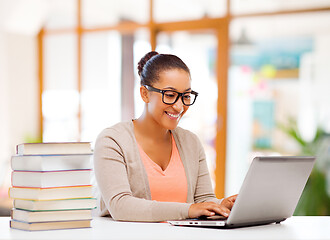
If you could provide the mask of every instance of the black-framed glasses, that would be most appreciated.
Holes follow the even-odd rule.
[[[164,104],[171,105],[176,103],[181,96],[182,103],[187,106],[190,106],[194,104],[198,95],[198,93],[194,91],[189,91],[181,93],[174,90],[163,90],[149,86],[150,85],[143,85],[150,91],[157,92],[162,94],[162,100]]]

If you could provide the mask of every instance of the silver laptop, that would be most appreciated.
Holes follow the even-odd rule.
[[[258,157],[254,158],[247,173],[244,181],[242,185],[235,203],[228,218],[224,220],[210,219],[191,219],[175,221],[167,221],[171,224],[177,226],[215,227],[222,228],[228,228],[266,224],[273,223],[279,223],[292,216],[314,165],[315,161],[315,157]]]

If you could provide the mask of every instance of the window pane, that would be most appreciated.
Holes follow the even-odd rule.
[[[327,0],[312,0],[314,1],[306,0],[285,0],[287,1],[271,0],[231,0],[231,10],[232,14],[254,13],[263,12],[273,12],[286,10],[303,9],[309,8],[328,7],[330,6],[330,2]]]
[[[217,17],[223,17],[226,13],[226,0],[179,0],[181,1],[173,0],[154,0],[154,19],[156,22],[177,21],[199,19],[206,17],[214,18]]]
[[[317,127],[326,132],[330,132],[330,98],[328,93],[330,88],[329,75],[330,64],[328,60],[330,56],[330,16],[326,12],[317,14],[298,14],[285,16],[252,18],[235,20],[231,26],[231,35],[232,43],[230,52],[231,58],[231,66],[229,71],[228,92],[228,125],[227,138],[226,195],[237,193],[240,187],[250,162],[255,155],[318,155],[320,150],[316,148],[308,154],[301,144],[287,133],[289,129],[296,132],[301,139],[309,144],[315,139]],[[271,32],[268,27],[272,26]]]
[[[202,143],[205,150],[208,163],[213,182],[214,184],[215,156],[216,158],[215,147],[216,128],[217,116],[217,105],[218,93],[217,82],[215,72],[215,68],[217,41],[216,37],[211,34],[193,34],[186,32],[177,32],[171,35],[165,34],[159,34],[157,41],[157,51],[161,53],[171,53],[180,57],[187,65],[190,68],[192,80],[192,90],[197,91],[199,94],[195,104],[191,106],[187,112],[180,121],[179,126],[190,130],[198,135]]]
[[[64,35],[51,35],[45,37],[44,46],[44,91],[42,96],[44,124],[44,131],[43,135],[44,141],[74,141],[78,139],[78,118],[77,118],[79,102],[79,94],[77,90],[77,65],[76,60],[77,56],[76,47],[76,36],[73,34],[66,34]]]
[[[82,110],[82,141],[94,141],[101,130],[114,124],[121,120],[121,35],[117,32],[105,32],[103,33],[93,33],[85,34],[83,38],[82,65],[82,81],[83,87],[81,96]]]
[[[48,9],[47,16],[45,24],[45,28],[48,29],[55,29],[72,28],[76,26],[77,26],[77,1],[75,0],[49,0],[47,1],[48,5]]]
[[[98,27],[113,25],[117,24],[123,21],[130,21],[140,23],[147,23],[149,19],[149,0],[141,0],[137,1],[133,0],[82,0],[82,16],[83,26],[87,28]]]

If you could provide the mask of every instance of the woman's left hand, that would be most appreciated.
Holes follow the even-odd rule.
[[[233,195],[229,197],[223,199],[220,205],[226,208],[230,211],[232,208],[235,202],[238,195],[236,194],[237,195]]]

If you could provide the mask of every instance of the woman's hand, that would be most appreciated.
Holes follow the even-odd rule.
[[[201,216],[212,216],[216,214],[222,215],[223,216],[228,217],[235,201],[238,195],[234,195],[227,198],[224,198],[220,205],[212,202],[210,202],[196,203],[191,205],[188,212],[189,218],[197,218]]]
[[[228,212],[230,212],[235,202],[238,195],[236,194],[237,195],[233,195],[227,198],[224,198],[220,205],[222,205],[230,211]]]

